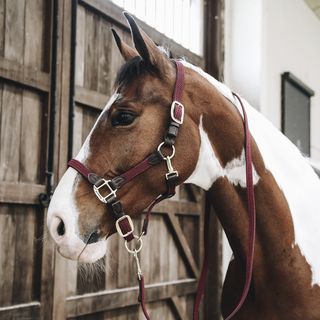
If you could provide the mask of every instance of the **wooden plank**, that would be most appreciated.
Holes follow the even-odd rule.
[[[14,62],[0,56],[0,77],[37,89],[46,92],[50,92],[50,86],[51,80],[49,74],[39,71],[33,69],[22,65],[20,63]]]
[[[57,112],[56,123],[60,130],[56,130],[56,143],[57,148],[55,154],[55,166],[54,170],[55,174],[56,182],[60,180],[67,168],[68,146],[69,109],[70,87],[70,65],[71,43],[71,16],[72,1],[64,0],[59,0],[59,33],[57,53],[57,58],[59,62],[57,66],[57,106],[56,104]],[[54,283],[53,290],[53,304],[52,319],[55,320],[66,319],[66,300],[68,288],[68,261],[56,252],[54,264],[54,275],[53,279]]]
[[[110,95],[110,88],[111,78],[110,74],[111,54],[110,46],[113,45],[112,40],[113,36],[111,32],[111,23],[102,17],[100,17],[99,22],[99,49],[98,53],[99,59],[98,58],[99,63],[98,68],[98,84],[97,91],[101,93],[106,95]]]
[[[20,182],[36,184],[40,182],[40,174],[39,170],[40,164],[40,152],[42,109],[42,97],[37,92],[25,89],[23,90],[22,107],[21,132],[21,144],[20,159],[19,180]]]
[[[41,296],[41,304],[39,320],[51,320],[53,311],[53,291],[54,281],[53,283],[54,275],[54,267],[55,249],[55,245],[53,240],[50,235],[46,233],[46,229],[44,229],[44,233],[45,233],[42,245],[41,268],[41,283],[39,299]],[[39,221],[43,226],[46,222],[47,214],[47,209],[43,209],[41,217],[43,218],[42,223]]]
[[[120,289],[109,291],[98,292],[93,294],[86,294],[81,296],[67,297],[67,317],[76,317],[78,316],[106,310],[110,310],[139,304],[137,299],[138,291],[138,286],[135,287]],[[195,293],[196,293],[198,281],[194,279],[184,279],[184,280],[148,285],[146,285],[146,294],[145,296],[146,302],[161,300],[171,298],[169,297]]]
[[[67,296],[72,296],[77,294],[77,283],[78,265],[78,261],[68,260],[68,267],[67,265],[68,273],[68,291]]]
[[[2,105],[7,107],[2,108],[1,119],[1,136],[0,147],[1,151],[0,158],[0,181],[15,182],[19,181],[19,163],[20,141],[22,98],[22,89],[17,87],[4,84],[3,87],[3,92]]]
[[[25,0],[13,0],[9,1],[6,1],[5,22],[5,38],[4,57],[10,60],[18,63],[23,64],[24,56],[24,48],[25,30],[24,26],[25,16]]]
[[[3,56],[4,54],[4,46],[5,28],[5,0],[0,0],[0,56]]]
[[[91,90],[97,91],[98,87],[98,73],[99,51],[99,23],[98,25],[99,20],[97,15],[90,11],[86,9],[86,17],[85,40],[85,56],[84,87]]]
[[[4,203],[31,204],[39,204],[38,198],[40,193],[46,192],[46,186],[44,185],[32,184],[18,183],[4,182],[0,182],[0,202]]]
[[[164,45],[170,49],[174,56],[183,56],[188,58],[188,60],[194,64],[203,68],[204,66],[204,59],[201,57],[190,51],[158,31],[148,25],[144,22],[137,18],[135,18],[137,23],[151,38],[156,44],[160,45]],[[100,0],[81,0],[80,3],[86,4],[99,11],[114,21],[116,21],[118,25],[120,24],[128,30],[128,25],[125,18],[122,13],[123,9],[117,6],[110,1]]]
[[[15,234],[16,234],[15,247],[14,282],[12,301],[13,304],[19,304],[32,302],[33,297],[33,273],[35,253],[34,250],[35,230],[36,218],[36,211],[34,207],[30,206],[16,206],[16,223]]]
[[[200,272],[197,266],[193,256],[190,248],[184,235],[179,223],[178,219],[172,214],[168,214],[169,220],[171,224],[176,235],[180,245],[186,258],[187,262],[196,278],[199,278],[200,274]]]
[[[106,267],[105,290],[113,290],[117,288],[117,277],[120,276],[119,271],[118,273],[119,259],[119,239],[118,235],[114,235],[109,238],[108,239],[107,246],[106,263]]]
[[[15,252],[15,247],[16,235],[15,231],[16,225],[16,221],[15,206],[11,205],[1,205],[0,216],[0,232],[2,239],[0,243],[0,307],[4,307],[12,305],[12,298],[14,283],[14,274]]]
[[[34,0],[32,1],[26,1],[25,10],[25,32],[24,55],[24,65],[40,71],[43,70],[43,45],[44,39],[43,35],[44,31],[44,0]]]
[[[83,122],[82,131],[82,141],[84,142],[88,135],[91,131],[99,115],[100,111],[95,109],[89,108],[84,108],[83,111]]]
[[[76,86],[75,89],[75,101],[78,103],[95,108],[101,110],[103,110],[110,98],[110,96],[99,93],[96,91],[90,90],[86,88],[78,86]]]
[[[3,319],[39,319],[40,307],[41,306],[40,302],[32,302],[30,303],[22,304],[5,307],[0,307],[0,318]]]
[[[186,313],[183,307],[179,297],[177,296],[173,296],[172,298],[171,296],[171,301],[173,304],[173,305],[181,320],[189,320],[189,318]]]
[[[76,52],[76,58],[75,79],[75,84],[81,87],[85,86],[84,85],[84,76],[85,54],[85,9],[82,5],[78,5],[77,10],[77,30],[76,39],[77,43]]]
[[[76,156],[80,150],[83,144],[82,138],[83,112],[83,108],[76,105],[75,108],[74,126],[73,135],[73,153],[72,151],[73,157],[77,157]]]

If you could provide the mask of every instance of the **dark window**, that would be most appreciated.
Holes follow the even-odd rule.
[[[305,155],[310,155],[310,97],[314,95],[314,91],[309,88],[302,82],[289,72],[282,74],[282,131]]]

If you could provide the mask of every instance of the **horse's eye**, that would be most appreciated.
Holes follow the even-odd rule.
[[[137,116],[130,112],[125,110],[121,110],[112,116],[111,120],[112,126],[127,126],[133,123],[133,122]]]

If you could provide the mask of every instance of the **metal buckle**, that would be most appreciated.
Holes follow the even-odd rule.
[[[103,184],[98,187],[97,188],[94,184],[93,187],[93,189],[95,193],[99,199],[100,200],[105,203],[107,203],[107,199],[111,197],[112,196],[116,196],[116,191],[118,190],[113,190],[109,184],[110,181],[111,183],[111,180],[109,180],[101,179],[105,182]],[[109,188],[110,192],[107,196],[103,197],[100,193],[99,189],[105,186],[105,185]]]
[[[173,169],[171,162],[171,158],[170,157],[166,157],[166,160],[165,158],[167,165],[168,171],[169,172],[165,175],[167,180],[169,179],[169,176],[174,175],[178,176],[177,177],[179,176],[177,171]]]
[[[181,103],[177,101],[173,101],[173,102],[171,106],[171,116],[172,120],[179,124],[180,126],[183,122],[184,118],[184,107]],[[182,110],[181,120],[176,119],[174,113],[175,106],[176,104],[180,106]]]
[[[131,216],[125,215],[121,217],[116,221],[116,227],[117,231],[122,238],[126,237],[132,233],[133,233],[134,229],[133,223],[130,217]],[[123,234],[119,224],[120,220],[121,221],[125,219],[127,219],[131,228],[131,231],[130,231],[125,234]]]

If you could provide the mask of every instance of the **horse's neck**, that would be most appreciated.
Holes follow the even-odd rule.
[[[318,254],[318,243],[320,243],[320,233],[316,230],[320,224],[320,215],[315,212],[320,206],[320,181],[311,168],[294,145],[267,120],[263,116],[244,101],[249,121],[250,131],[253,137],[252,142],[253,164],[257,219],[256,255],[268,256],[268,263],[272,264],[273,258],[282,258],[281,253],[287,252],[297,253],[300,257],[304,256],[309,265],[303,266],[312,269],[312,283],[320,283],[320,258]],[[238,252],[244,259],[247,251],[248,221],[246,203],[246,187],[244,147],[244,137],[242,120],[234,105],[221,96],[214,104],[205,106],[211,110],[200,116],[200,127],[201,143],[199,159],[196,169],[187,182],[194,183],[208,191],[215,209],[222,223],[233,250]],[[217,111],[219,103],[224,103],[225,107]],[[230,99],[230,94],[222,93],[226,96]],[[233,158],[229,155],[234,154]]]

